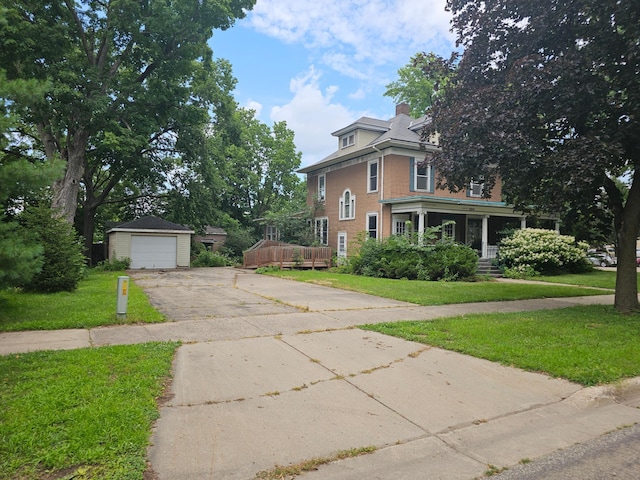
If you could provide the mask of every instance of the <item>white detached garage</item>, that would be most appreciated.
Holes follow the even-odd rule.
[[[187,227],[152,216],[148,216],[116,226],[107,232],[108,240],[109,260],[131,258],[130,269],[169,269],[181,267],[189,267],[190,261],[190,246],[191,234],[196,233]]]

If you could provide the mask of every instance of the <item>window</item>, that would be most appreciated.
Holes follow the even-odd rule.
[[[276,227],[272,225],[267,225],[266,230],[266,240],[277,241],[279,241],[280,237],[280,233],[277,227]]]
[[[403,235],[408,232],[407,227],[407,221],[408,223],[411,217],[407,214],[403,214],[401,215],[394,215],[392,220],[393,222],[393,234],[398,235]]]
[[[325,175],[319,175],[318,178],[318,189],[317,193],[318,197],[318,201],[323,202],[325,201],[326,193],[326,179]]]
[[[356,199],[355,195],[351,194],[350,190],[345,190],[342,197],[340,197],[339,204],[339,219],[344,220],[355,219],[355,203]]]
[[[450,220],[446,220],[448,221],[443,221],[442,228],[442,239],[444,240],[451,241],[455,241],[455,222]]]
[[[347,233],[345,232],[339,232],[338,235],[338,241],[337,256],[340,257],[346,257],[347,255]]]
[[[434,179],[432,166],[426,162],[416,161],[414,157],[410,159],[411,168],[410,173],[411,177],[410,186],[410,191],[419,191],[434,192]]]
[[[378,161],[376,160],[368,163],[368,185],[367,189],[368,193],[374,192],[378,192]]]
[[[341,144],[342,148],[345,148],[351,146],[355,144],[355,134],[351,133],[353,134],[345,135],[341,140]]]
[[[483,193],[484,187],[483,179],[481,178],[478,180],[473,180],[470,182],[467,194],[468,197],[482,197]]]
[[[317,240],[320,244],[324,245],[328,245],[328,218],[323,217],[321,218],[316,218],[314,222],[314,232]]]
[[[367,224],[366,228],[369,238],[377,238],[377,220],[378,216],[377,213],[369,213],[371,214],[367,214]]]

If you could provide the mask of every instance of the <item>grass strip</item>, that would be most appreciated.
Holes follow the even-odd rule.
[[[90,271],[85,279],[80,282],[76,291],[47,294],[27,293],[17,289],[0,292],[0,331],[45,330],[76,328],[92,328],[105,325],[120,323],[127,324],[164,322],[164,317],[150,305],[146,294],[130,279],[129,286],[127,319],[123,320],[116,320],[116,307],[117,277],[125,274],[122,272],[104,272]]]
[[[387,323],[361,326],[361,328],[431,345],[531,371],[542,372],[587,386],[614,382],[621,379],[640,375],[640,315],[622,315],[611,306],[596,305],[573,307],[563,309],[497,314],[477,314],[427,321]]]
[[[354,291],[421,305],[441,305],[461,303],[518,300],[538,298],[547,298],[611,294],[611,292],[584,287],[549,284],[531,284],[496,282],[441,282],[410,280],[395,280],[309,270],[272,271],[268,274],[284,278]]]
[[[177,343],[148,343],[130,346],[117,346],[65,351],[48,351],[0,357],[0,479],[36,479],[71,478],[120,480],[125,479],[142,479],[146,468],[146,454],[152,423],[158,416],[158,403],[170,374],[172,362]]]

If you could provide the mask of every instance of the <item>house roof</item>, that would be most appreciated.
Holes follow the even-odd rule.
[[[170,232],[195,233],[189,227],[171,222],[154,216],[146,216],[135,220],[117,225],[110,229],[107,233],[114,231],[157,231]]]
[[[210,235],[227,235],[227,233],[222,227],[212,226],[207,226],[205,229],[205,234]]]
[[[386,142],[390,144],[396,143],[405,145],[412,144],[415,148],[419,148],[421,141],[420,131],[431,119],[425,116],[415,119],[403,113],[399,113],[389,120],[381,120],[368,117],[362,117],[349,125],[332,133],[332,135],[338,137],[359,129],[377,132],[381,133],[370,142],[358,149],[348,151],[338,150],[316,163],[298,170],[299,173],[308,173],[341,161],[345,159],[360,156],[364,153],[373,152],[378,145]]]

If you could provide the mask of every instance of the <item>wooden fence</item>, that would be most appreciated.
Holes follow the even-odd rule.
[[[286,267],[291,268],[327,268],[331,266],[332,250],[330,247],[308,247],[283,244],[269,245],[264,244],[243,252],[243,264],[245,268],[257,268],[272,265],[282,268]]]

